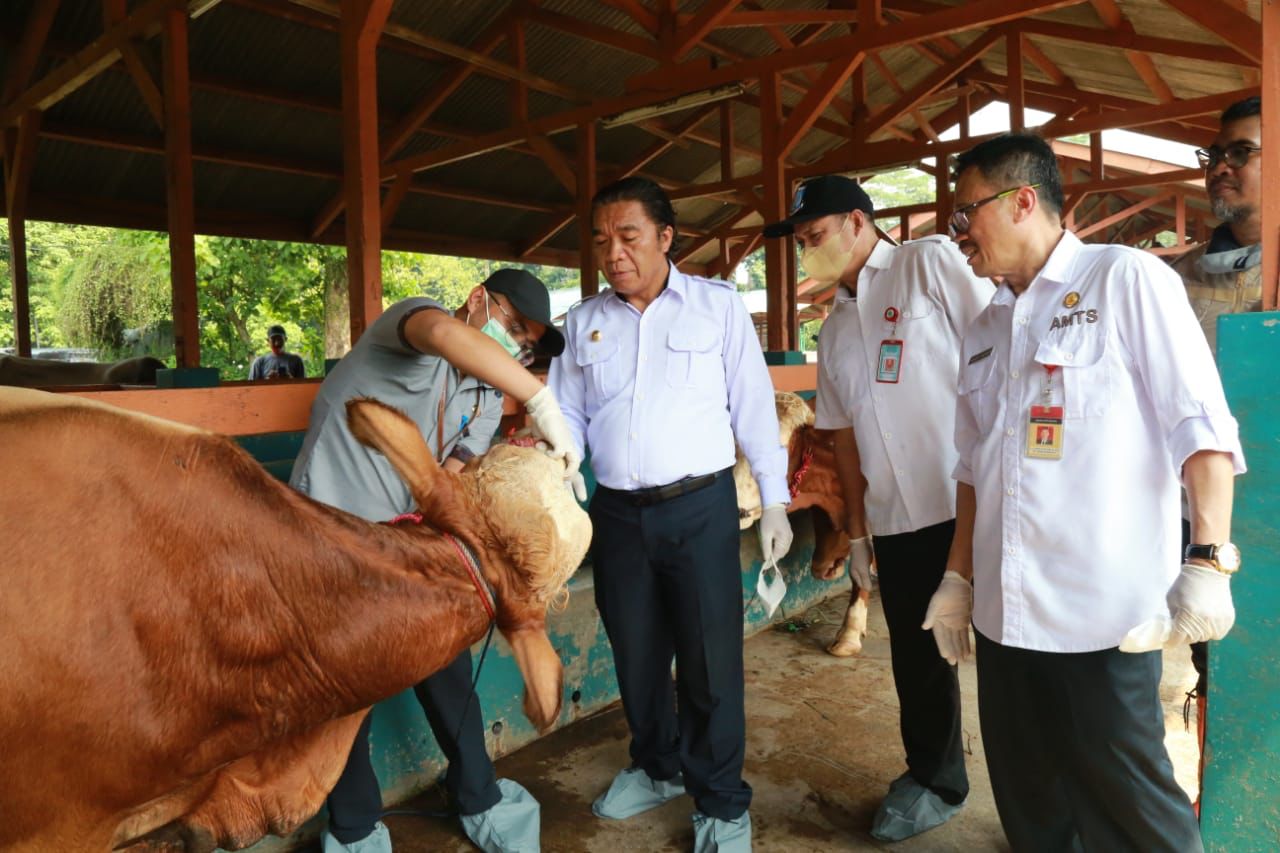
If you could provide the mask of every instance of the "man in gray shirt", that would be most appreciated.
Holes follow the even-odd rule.
[[[256,357],[251,365],[249,377],[251,381],[267,380],[283,378],[305,378],[305,369],[301,357],[294,353],[284,351],[286,339],[285,329],[279,325],[272,325],[268,331],[268,341],[271,353]]]
[[[547,443],[550,455],[565,459],[567,478],[581,491],[580,461],[556,399],[519,361],[536,348],[549,356],[561,354],[564,338],[551,323],[549,297],[543,283],[523,270],[501,269],[471,291],[464,305],[451,315],[441,304],[424,296],[402,300],[383,313],[325,379],[313,404],[309,428],[289,481],[292,486],[318,500],[372,521],[386,521],[415,508],[409,490],[384,456],[358,443],[347,427],[345,405],[353,397],[368,396],[401,410],[417,424],[437,460],[448,470],[459,470],[467,460],[487,449],[500,421],[504,392],[525,403],[536,435]],[[539,850],[539,805],[525,789],[510,780],[497,780],[485,746],[483,720],[473,694],[471,654],[467,649],[452,664],[414,687],[434,734],[449,763],[445,781],[469,839],[489,853]],[[387,829],[380,821],[382,807],[380,789],[370,761],[367,717],[355,739],[346,768],[328,799],[330,824],[323,836],[324,853],[387,853],[391,848]]]

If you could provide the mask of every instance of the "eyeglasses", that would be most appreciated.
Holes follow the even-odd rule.
[[[1196,149],[1195,153],[1201,167],[1207,171],[1212,169],[1220,162],[1224,162],[1233,169],[1239,169],[1245,166],[1252,153],[1260,151],[1260,147],[1242,143],[1232,143],[1223,148],[1216,146],[1205,148]]]
[[[490,296],[490,300],[496,305],[509,322],[508,332],[513,336],[526,337],[529,333],[527,328],[520,321],[516,320],[498,300]],[[521,348],[514,358],[523,366],[528,367],[535,361],[536,354],[531,344],[521,342]]]
[[[960,234],[967,233],[970,227],[970,213],[980,207],[989,203],[1014,194],[1025,186],[1031,189],[1039,187],[1039,182],[1034,184],[1018,186],[1000,192],[991,196],[965,205],[955,209],[948,221],[948,225],[950,236],[954,237]]]

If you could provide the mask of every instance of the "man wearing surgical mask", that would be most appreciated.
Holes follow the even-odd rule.
[[[389,521],[416,508],[407,487],[383,456],[356,441],[347,425],[345,403],[355,397],[371,397],[402,411],[414,421],[439,464],[457,472],[471,457],[485,452],[499,425],[506,393],[525,405],[535,435],[547,444],[549,454],[564,460],[566,479],[585,500],[578,453],[554,394],[520,364],[536,351],[555,357],[564,350],[564,337],[551,323],[549,294],[541,281],[521,269],[500,269],[471,291],[464,305],[451,314],[440,303],[425,297],[408,298],[387,308],[322,382],[313,405],[308,430],[291,476],[290,485],[317,500],[372,521]],[[453,663],[413,688],[448,764],[445,785],[468,838],[485,853],[531,853],[539,849],[540,811],[538,802],[514,780],[497,779],[486,748],[480,707],[473,691],[471,653],[465,649]],[[345,767],[328,799],[329,823],[322,837],[323,853],[389,853],[392,842],[382,821],[381,790],[369,757],[370,717],[365,717]]]
[[[858,588],[870,590],[872,562],[876,564],[887,626],[908,771],[892,782],[873,820],[872,835],[885,842],[905,839],[945,822],[959,810],[968,795],[956,667],[938,656],[926,611],[944,573],[956,518],[951,472],[956,460],[953,437],[959,345],[967,325],[988,303],[995,287],[970,273],[960,252],[941,235],[896,246],[877,237],[872,200],[854,180],[833,174],[812,179],[798,187],[790,217],[765,229],[766,238],[793,234],[802,252],[801,264],[807,277],[837,284],[834,307],[820,334],[816,427],[835,431],[837,469],[848,513],[846,527],[851,537],[851,573]],[[856,654],[866,629],[866,613],[855,588],[844,624],[827,651],[839,657]]]

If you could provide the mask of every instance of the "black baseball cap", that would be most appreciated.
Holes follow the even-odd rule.
[[[280,325],[271,325],[267,332],[267,337],[270,338],[278,336],[282,338],[287,338],[287,337],[284,327]]]
[[[538,342],[537,349],[554,358],[563,352],[565,345],[563,334],[552,324],[548,289],[540,280],[525,270],[509,268],[494,271],[482,284],[488,292],[505,295],[516,310],[525,317],[543,325],[546,330]]]
[[[874,217],[874,206],[870,198],[856,181],[841,175],[827,175],[808,179],[797,188],[790,214],[785,220],[765,226],[763,233],[769,239],[793,234],[796,225],[828,215],[846,213],[857,210]]]

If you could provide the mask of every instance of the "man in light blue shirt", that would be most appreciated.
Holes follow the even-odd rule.
[[[730,283],[682,275],[668,259],[675,237],[675,214],[664,190],[646,179],[628,178],[602,189],[592,201],[594,257],[612,288],[572,309],[565,322],[565,354],[552,364],[548,383],[561,404],[578,451],[589,445],[598,486],[591,504],[596,601],[612,646],[621,695],[631,734],[631,765],[592,806],[597,816],[622,820],[689,791],[695,801],[695,851],[750,851],[750,787],[741,777],[745,746],[742,594],[737,503],[732,474],[735,437],[750,463],[765,505],[760,528],[764,561],[783,557],[793,538],[787,518],[786,451],[780,444],[773,389],[749,313]],[[670,681],[673,656],[676,661],[678,704]]]

